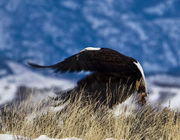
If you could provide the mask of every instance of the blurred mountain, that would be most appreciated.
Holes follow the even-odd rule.
[[[179,41],[180,33],[180,1],[176,0],[153,0],[149,1],[139,0],[128,0],[124,1],[110,0],[95,1],[89,0],[84,1],[82,0],[48,0],[44,1],[40,0],[7,0],[5,1],[0,1],[0,46],[1,64],[5,65],[6,60],[12,60],[22,64],[29,60],[44,64],[51,64],[61,60],[70,55],[76,53],[87,46],[96,46],[113,48],[129,56],[131,56],[139,60],[143,66],[146,73],[159,72],[175,72],[180,71],[180,46],[179,48],[180,40]]]

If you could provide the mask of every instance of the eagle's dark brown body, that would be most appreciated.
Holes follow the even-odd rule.
[[[96,49],[90,48],[86,48],[79,53],[67,58],[63,61],[54,65],[48,66],[42,66],[30,63],[29,64],[34,67],[41,68],[50,68],[55,69],[55,72],[73,72],[78,71],[76,72],[83,71],[91,71],[91,74],[80,80],[75,88],[62,94],[62,97],[78,97],[74,94],[79,93],[84,89],[83,95],[84,99],[88,101],[94,102],[98,102],[101,104],[105,104],[112,108],[116,104],[121,103],[125,100],[136,91],[140,93],[145,93],[146,89],[144,75],[139,67],[140,64],[134,59],[130,57],[123,55],[118,52],[111,49],[106,48]]]
[[[92,73],[84,78],[78,82],[77,86],[71,90],[65,92],[61,92],[59,97],[55,98],[57,99],[61,98],[66,100],[70,97],[73,102],[76,98],[78,101],[78,95],[84,102],[89,103],[87,102],[95,103],[98,105],[106,105],[111,108],[115,105],[123,102],[124,101],[135,92],[135,81],[131,79],[126,79],[118,78],[114,76],[108,74],[96,73]]]

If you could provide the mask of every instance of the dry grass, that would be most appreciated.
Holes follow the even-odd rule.
[[[27,137],[34,138],[44,134],[50,137],[55,138],[76,137],[81,138],[84,140],[99,140],[111,137],[120,140],[120,139],[135,140],[155,140],[159,139],[168,140],[180,140],[180,114],[167,108],[163,110],[159,109],[153,109],[149,106],[135,113],[132,112],[129,116],[123,114],[116,116],[110,111],[106,107],[102,107],[94,111],[95,105],[89,104],[85,105],[80,102],[70,103],[63,109],[61,111],[55,112],[47,108],[47,105],[43,103],[36,105],[29,105],[29,103],[25,102],[18,106],[14,105],[15,106],[5,107],[1,112],[1,133],[10,133]],[[33,119],[33,114],[36,114]]]

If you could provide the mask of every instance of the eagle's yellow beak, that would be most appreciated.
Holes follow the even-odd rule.
[[[143,106],[146,102],[145,96],[146,98],[147,94],[148,93],[140,92],[139,99],[139,101]],[[139,89],[140,83],[140,81],[136,81],[136,91],[140,90]]]
[[[142,93],[141,91],[139,98],[139,101],[143,106],[146,102],[146,98],[144,98],[148,95],[146,93]]]

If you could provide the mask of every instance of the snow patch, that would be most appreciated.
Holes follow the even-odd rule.
[[[160,74],[162,75],[155,75],[148,77],[148,82],[151,83],[159,83],[169,85],[176,85],[180,87],[180,77],[176,76],[173,76],[165,74]]]
[[[167,75],[154,75],[147,78],[147,82],[149,85],[150,94],[148,96],[148,102],[155,106],[158,106],[160,104],[163,108],[165,107],[169,107],[173,109],[180,109],[180,77],[178,77]]]
[[[45,135],[41,135],[39,138],[33,139],[36,140],[83,140],[75,137],[67,138],[58,139],[50,138]]]
[[[173,88],[165,87],[161,87],[154,85],[152,85],[151,88],[151,94],[149,94],[149,96],[148,100],[152,105],[157,106],[160,104],[163,108],[165,107],[169,107],[173,109],[180,109],[180,88]],[[168,95],[166,100],[163,102],[161,98],[163,98],[167,95]],[[168,94],[165,95],[165,93],[166,93]],[[163,93],[164,95],[162,96]]]
[[[123,114],[127,116],[131,115],[133,111],[139,108],[139,105],[138,105],[136,100],[135,99],[137,95],[133,95],[135,94],[132,95],[126,100],[122,103],[116,106],[113,110],[114,115],[117,116],[122,115]]]
[[[0,134],[0,140],[15,140],[15,137],[12,135],[4,134]]]
[[[82,140],[82,139],[74,137],[68,138],[64,138],[60,139],[50,138],[45,135],[41,135],[41,136],[35,139],[31,139],[34,140]],[[0,140],[17,140],[17,136],[8,134],[0,134]],[[19,138],[22,139],[28,139],[30,138],[25,138],[21,136],[18,136],[18,140]]]
[[[12,100],[15,96],[15,94],[17,91],[18,87],[23,86],[29,87],[32,88],[42,88],[40,89],[46,88],[53,89],[54,87],[58,87],[62,90],[67,90],[73,88],[75,85],[75,83],[71,81],[64,79],[59,79],[41,75],[37,73],[31,71],[23,66],[13,62],[8,62],[9,67],[10,67],[14,74],[3,77],[0,80],[0,104],[3,104],[7,102]],[[43,96],[45,97],[49,95],[44,94]],[[47,94],[52,94],[52,92],[48,92]]]
[[[118,139],[110,138],[106,138],[106,139],[103,140],[116,140]],[[122,140],[123,140],[123,139],[122,138]]]
[[[17,63],[12,62],[8,62],[8,64],[13,71],[14,75],[11,75],[4,78],[5,79],[9,79],[7,80],[11,83],[16,83],[16,85],[25,85],[29,87],[45,88],[50,88],[56,86],[61,87],[62,90],[65,90],[70,89],[74,87],[74,83],[68,80],[64,79],[59,79],[46,76],[46,77],[37,73],[33,72],[28,69]]]

